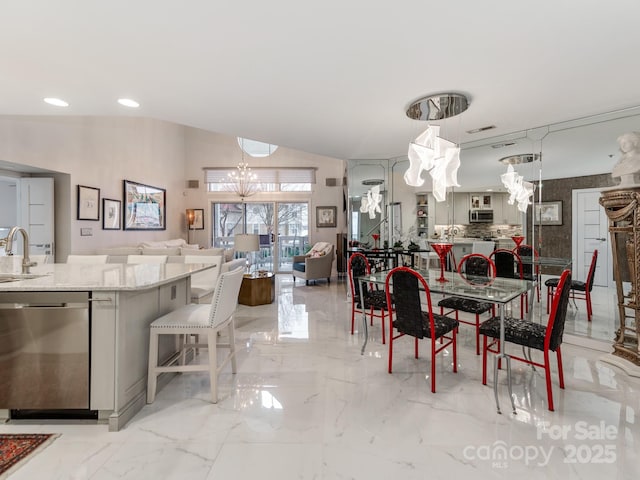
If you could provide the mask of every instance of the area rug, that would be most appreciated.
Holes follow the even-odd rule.
[[[58,436],[53,434],[0,434],[0,479],[4,479],[12,471],[18,468],[20,464],[24,462],[38,450],[43,448],[54,440]]]

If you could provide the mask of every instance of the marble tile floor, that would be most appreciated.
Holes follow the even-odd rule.
[[[430,393],[429,343],[421,343],[422,358],[412,357],[412,338],[394,342],[394,374],[386,373],[387,347],[380,344],[380,324],[371,327],[369,348],[360,356],[361,334],[349,335],[350,307],[343,282],[293,285],[291,275],[278,275],[276,302],[272,305],[238,308],[238,374],[221,373],[219,404],[210,404],[208,375],[197,373],[177,375],[122,431],[109,433],[105,424],[1,424],[0,433],[55,432],[61,436],[12,475],[10,479],[266,479],[431,479],[461,477],[477,479],[529,478],[534,479],[631,479],[640,476],[640,381],[601,360],[603,352],[565,344],[563,348],[566,390],[559,390],[555,374],[553,384],[556,412],[547,411],[544,373],[514,361],[512,378],[517,414],[510,413],[505,372],[500,375],[499,395],[504,414],[496,414],[492,385],[481,385],[481,357],[475,355],[473,328],[464,325],[460,328],[457,375],[451,371],[451,351],[437,359],[437,394]]]

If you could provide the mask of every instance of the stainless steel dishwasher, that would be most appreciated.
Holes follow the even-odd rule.
[[[60,410],[89,408],[90,340],[89,292],[0,292],[0,408],[15,410]]]

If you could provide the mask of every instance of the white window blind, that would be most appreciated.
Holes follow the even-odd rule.
[[[257,167],[250,170],[257,175],[257,182],[263,184],[316,184],[315,176],[316,168],[297,168],[293,167],[289,168],[267,168]],[[205,183],[224,183],[228,182],[229,174],[238,170],[235,168],[205,168]]]

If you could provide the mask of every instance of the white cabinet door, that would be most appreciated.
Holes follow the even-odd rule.
[[[454,196],[455,200],[454,205],[454,224],[460,225],[464,225],[469,224],[469,217],[470,201],[468,193],[455,193]]]
[[[53,264],[54,246],[54,183],[52,178],[42,178],[35,177],[20,179],[20,225],[28,232],[30,255],[48,255]]]
[[[448,195],[446,200],[442,202],[437,202],[431,194],[429,197],[430,208],[433,204],[433,225],[448,225],[450,222],[450,199],[450,195]]]
[[[506,211],[504,207],[504,203],[503,199],[504,195],[500,194],[494,194],[492,200],[493,200],[492,205],[493,210],[494,214],[494,224],[507,224],[506,215]]]
[[[505,194],[503,197],[503,214],[505,219],[505,223],[511,225],[522,225],[522,213],[518,210],[516,201],[512,206],[508,204],[509,195]]]

